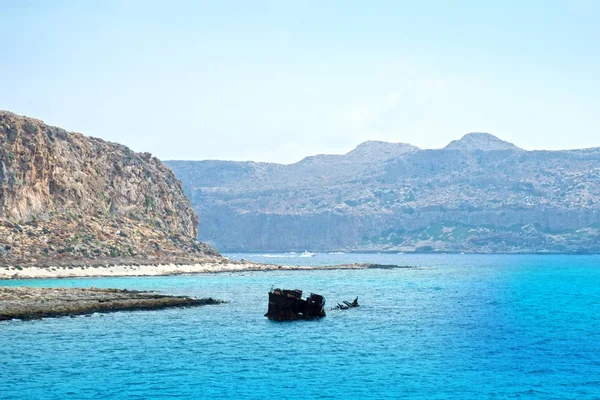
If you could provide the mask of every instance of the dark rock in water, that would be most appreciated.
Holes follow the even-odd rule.
[[[326,314],[324,309],[325,303],[325,298],[320,295],[311,293],[307,299],[302,299],[302,290],[284,290],[276,288],[270,291],[269,296],[268,310],[265,316],[272,320],[281,321],[286,321],[304,319],[312,319],[325,317]]]
[[[359,307],[358,298],[359,297],[356,297],[353,302],[345,301],[343,301],[343,304],[340,303],[339,302],[335,308],[336,309],[338,309],[345,310],[350,308]]]

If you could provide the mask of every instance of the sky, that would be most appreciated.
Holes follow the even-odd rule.
[[[147,151],[164,160],[226,159],[292,163],[312,154],[345,153],[368,139],[409,143],[424,148],[440,148],[469,132],[488,132],[528,150],[600,147],[600,0],[533,1],[398,1],[232,1],[0,0],[0,108],[43,120],[49,124],[124,144],[137,151]]]

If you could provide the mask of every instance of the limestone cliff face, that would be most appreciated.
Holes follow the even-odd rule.
[[[561,151],[526,151],[486,133],[471,133],[442,149],[423,150],[407,145],[377,142],[367,142],[345,155],[311,157],[291,165],[213,161],[166,161],[182,181],[202,222],[199,229],[199,238],[214,244],[224,251],[396,251],[513,252],[579,252],[600,253],[600,149]]]
[[[147,153],[136,153],[124,146],[46,125],[41,121],[0,111],[0,220],[0,263],[28,262],[51,263],[53,259],[115,259],[120,258],[148,260],[188,259],[216,252],[205,245],[196,242],[198,219],[174,174],[156,158]]]

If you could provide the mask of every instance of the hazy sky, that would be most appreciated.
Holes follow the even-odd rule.
[[[125,144],[137,151],[148,151],[163,159],[219,159],[294,162],[309,154],[347,152],[366,139],[405,142],[427,148],[438,148],[470,131],[489,132],[527,149],[600,147],[600,1],[281,1],[48,1],[0,0],[0,107],[72,130]]]

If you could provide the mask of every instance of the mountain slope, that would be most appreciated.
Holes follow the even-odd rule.
[[[124,146],[45,125],[42,121],[19,116],[8,112],[0,112],[0,241],[0,264],[27,264],[50,265],[70,262],[81,263],[116,262],[124,260],[139,260],[147,263],[190,260],[218,253],[206,245],[196,242],[198,219],[174,174],[157,159],[149,154],[138,154]]]
[[[182,181],[202,222],[199,232],[200,239],[214,244],[224,251],[333,251],[454,251],[477,252],[600,252],[600,149],[564,151],[526,151],[488,134],[470,134],[440,150],[412,150],[390,157],[364,157],[356,163],[347,156],[320,156],[320,162],[307,169],[306,160],[290,165],[224,162],[166,162]]]
[[[512,150],[516,151],[521,149],[513,144],[502,140],[488,133],[480,133],[476,132],[467,134],[460,139],[451,142],[444,148],[447,150],[457,150],[474,151],[478,150],[483,151],[506,150]]]

